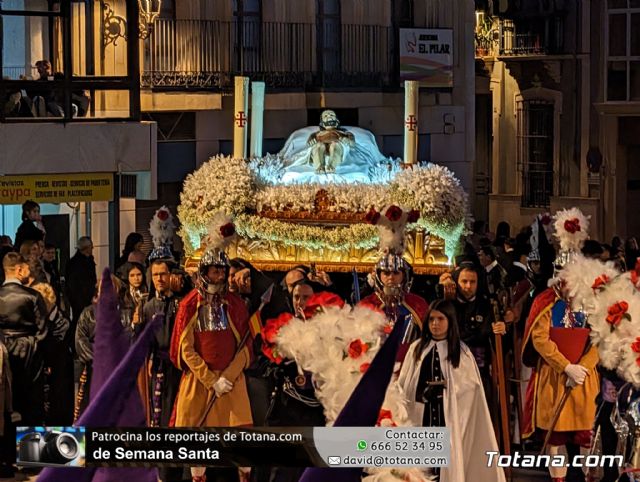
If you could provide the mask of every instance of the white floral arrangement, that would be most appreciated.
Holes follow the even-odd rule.
[[[214,212],[222,211],[233,217],[239,234],[255,239],[268,240],[289,245],[335,250],[375,247],[379,241],[376,230],[365,223],[333,228],[301,225],[262,217],[259,213],[266,209],[278,211],[313,211],[318,190],[324,189],[331,200],[329,211],[366,214],[371,208],[378,210],[390,205],[398,205],[421,212],[419,220],[408,228],[421,228],[445,240],[447,255],[452,256],[468,221],[468,196],[451,171],[441,165],[429,164],[408,169],[389,171],[392,180],[385,183],[367,184],[331,183],[327,184],[307,183],[285,185],[272,181],[281,177],[283,170],[282,160],[277,156],[267,156],[249,161],[216,155],[185,179],[178,215],[182,226],[180,232],[188,255],[198,248]]]
[[[295,360],[300,368],[311,373],[314,381],[316,396],[323,406],[328,426],[332,425],[382,345],[383,341],[381,336],[388,324],[385,316],[366,307],[356,307],[352,309],[347,304],[344,308],[332,307],[325,307],[323,311],[307,321],[294,318],[280,328],[275,338],[278,353],[283,357]],[[411,426],[406,407],[406,401],[397,384],[392,382],[389,386],[380,412],[378,426]],[[370,475],[362,479],[368,482],[390,480],[412,480],[419,482],[428,480],[420,469],[410,468],[396,469],[386,468],[366,469]]]

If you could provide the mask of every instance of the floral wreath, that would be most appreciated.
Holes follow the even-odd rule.
[[[457,178],[446,167],[430,164],[396,172],[388,181],[371,184],[356,183],[352,184],[331,183],[327,184],[307,183],[284,185],[277,182],[283,171],[283,161],[275,156],[249,161],[216,155],[185,179],[178,213],[182,226],[180,232],[188,255],[192,254],[199,246],[213,213],[220,211],[234,218],[238,234],[249,239],[257,239],[314,249],[346,250],[351,248],[369,249],[379,245],[378,232],[365,218],[372,209],[379,213],[392,206],[405,206],[408,213],[413,213],[414,222],[408,221],[410,229],[423,229],[444,239],[447,255],[452,257],[470,219],[468,213],[468,197]],[[329,209],[337,212],[362,213],[362,222],[343,227],[327,228],[293,223],[264,217],[259,214],[265,208],[281,211],[313,211],[317,192],[324,188],[333,202]]]

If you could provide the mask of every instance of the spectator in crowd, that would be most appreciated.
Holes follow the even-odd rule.
[[[3,101],[2,108],[6,117],[33,117],[32,106],[32,102],[23,90],[12,90],[7,92]],[[10,80],[9,77],[3,77],[3,80]],[[20,76],[22,80],[25,76]]]
[[[86,236],[79,238],[77,245],[77,251],[67,264],[65,273],[67,297],[72,310],[72,330],[74,330],[78,320],[84,308],[91,304],[94,294],[94,289],[97,283],[96,266],[93,256],[93,244],[90,238]]]
[[[16,233],[15,240],[14,249],[19,252],[21,246],[24,241],[29,240],[39,241],[45,238],[44,228],[41,223],[40,208],[39,204],[31,200],[27,200],[22,206],[22,223],[19,227]]]
[[[28,91],[28,95],[33,102],[33,109],[36,116],[41,117],[53,116],[54,117],[63,117],[64,113],[63,109],[56,97],[56,89],[51,85],[47,85],[46,83],[54,80],[54,76],[52,68],[51,62],[47,60],[38,60],[35,65],[38,73],[38,79],[42,84]]]
[[[133,233],[129,233],[125,241],[125,244],[121,255],[116,262],[114,267],[116,271],[122,266],[129,261],[130,254],[136,251],[141,252],[142,245],[144,240],[142,235],[136,232],[131,232]],[[144,264],[144,254],[143,256],[143,260],[142,264]]]
[[[40,246],[38,242],[32,240],[28,240],[23,242],[20,249],[20,254],[26,259],[29,264],[30,270],[30,277],[27,286],[31,287],[35,283],[48,283],[48,281],[41,258]]]
[[[582,253],[585,257],[593,259],[601,259],[604,251],[600,243],[597,241],[589,239],[584,242],[582,249]]]
[[[42,255],[43,267],[49,283],[54,289],[58,298],[58,304],[60,307],[60,302],[59,298],[61,293],[61,278],[59,270],[59,266],[56,257],[57,249],[52,243],[45,243],[44,251]]]
[[[11,238],[5,234],[0,237],[0,263],[1,263],[5,255],[9,252],[13,251],[13,246],[11,242]],[[0,284],[4,283],[4,271],[0,268]]]
[[[625,252],[624,252],[626,268],[629,271],[634,269],[637,261],[640,256],[640,251],[638,247],[638,243],[636,237],[629,237],[625,243]]]
[[[26,260],[19,253],[8,253],[3,260],[3,269],[5,273],[5,281],[0,290],[0,327],[9,355],[9,361],[13,377],[12,382],[13,406],[20,414],[20,425],[42,426],[45,420],[44,413],[43,386],[43,356],[42,345],[47,335],[47,315],[44,301],[38,292],[22,285],[29,279],[29,268]]]
[[[69,330],[70,322],[58,308],[56,292],[48,283],[38,283],[32,287],[41,294],[46,305],[49,333],[43,347],[45,370],[45,420],[47,425],[54,426],[63,426],[70,425],[73,421],[74,368],[73,363],[73,357],[70,344],[66,341],[70,334]]]

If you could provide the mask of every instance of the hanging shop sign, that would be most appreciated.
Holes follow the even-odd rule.
[[[428,87],[453,87],[453,29],[400,29],[399,37],[400,59],[400,77],[402,81],[409,80],[418,80],[421,86]]]
[[[28,200],[45,203],[84,202],[111,201],[113,197],[113,173],[87,173],[85,174],[50,174],[15,176],[0,176],[0,204],[21,204]]]

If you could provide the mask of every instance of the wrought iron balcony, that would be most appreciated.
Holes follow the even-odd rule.
[[[563,22],[561,17],[546,17],[533,20],[523,20],[519,22],[507,19],[502,19],[499,24],[499,56],[506,56],[557,55],[563,53]]]
[[[262,80],[272,89],[355,88],[379,88],[398,84],[394,66],[395,54],[393,31],[390,27],[367,25],[324,25],[321,34],[316,24],[304,23],[277,23],[250,21],[232,22],[193,20],[163,20],[156,21],[154,32],[145,42],[141,84],[143,88],[164,89],[203,89],[229,92],[233,87],[233,76],[242,74],[250,76],[254,80]]]

